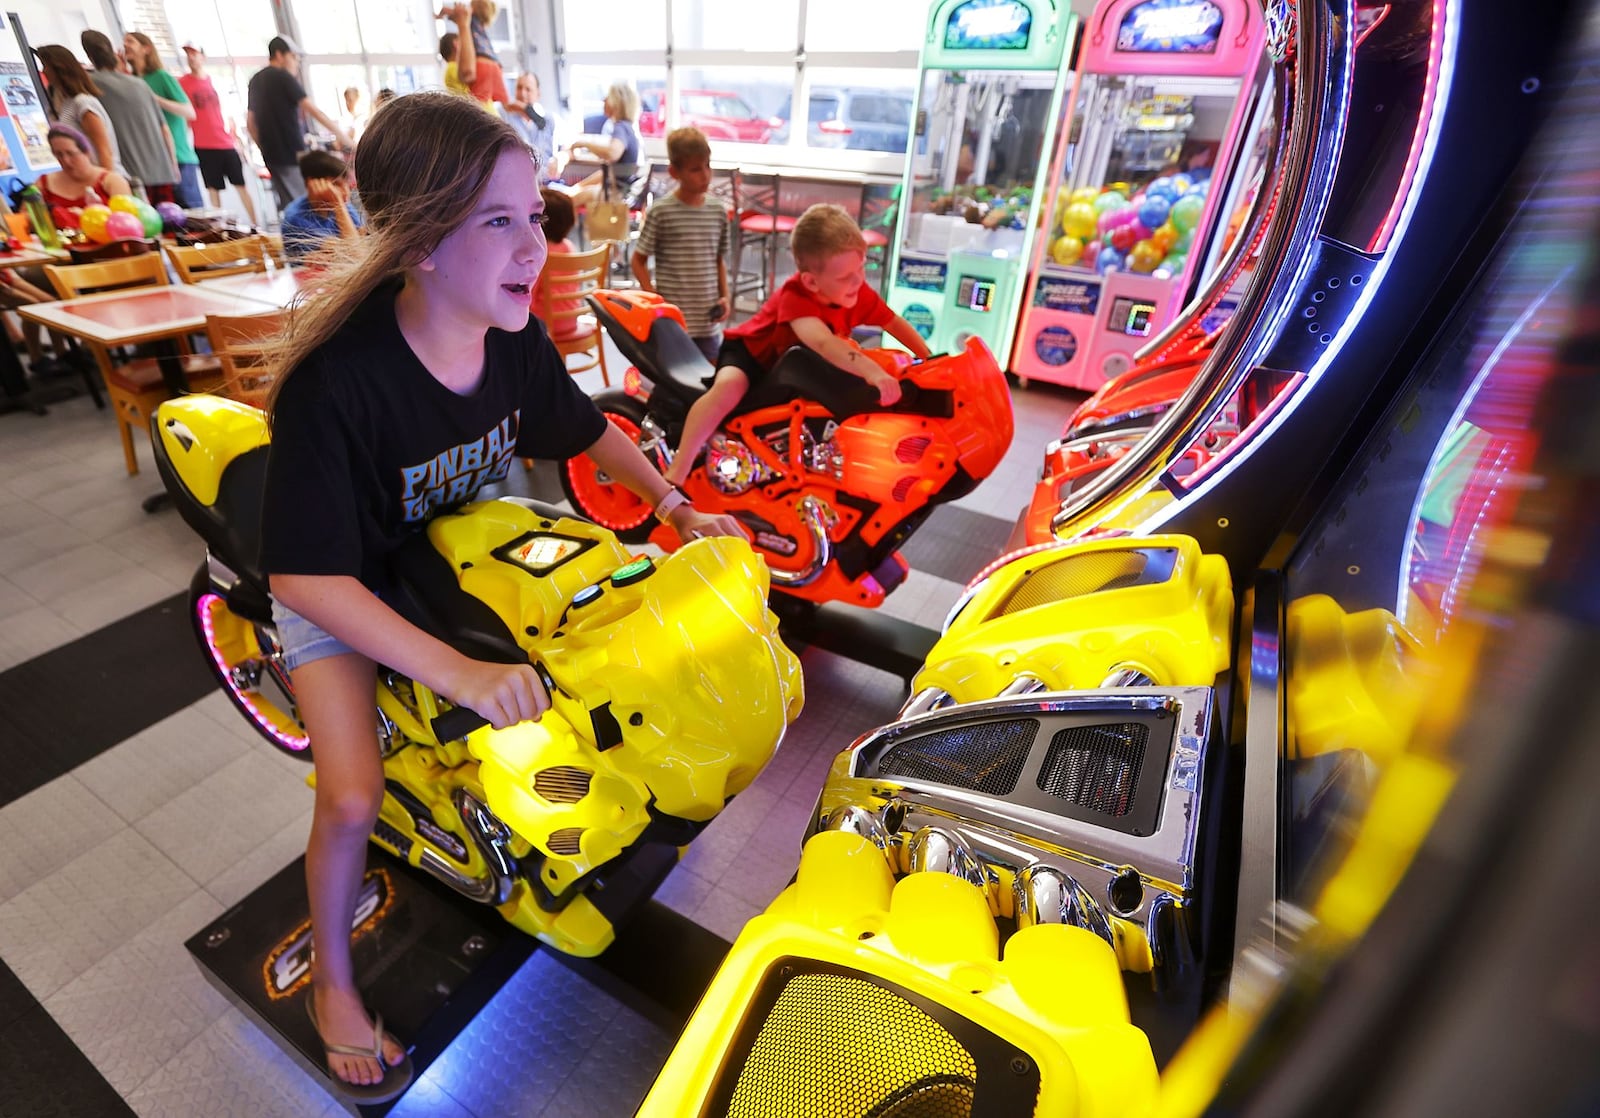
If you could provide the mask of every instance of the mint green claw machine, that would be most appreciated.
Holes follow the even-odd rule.
[[[1078,22],[1064,0],[935,0],[922,49],[916,106],[902,194],[907,203],[899,223],[891,266],[890,304],[939,352],[958,351],[972,335],[982,338],[1003,365],[1009,357],[1037,229],[1036,209],[1045,196],[1050,161],[1072,75],[1068,64]]]

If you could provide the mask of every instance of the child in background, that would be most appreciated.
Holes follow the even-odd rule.
[[[839,369],[865,380],[879,391],[880,402],[887,407],[900,399],[900,382],[847,341],[856,326],[879,326],[919,358],[929,358],[931,351],[917,331],[889,308],[876,291],[864,283],[866,243],[855,221],[838,205],[818,204],[805,211],[791,233],[791,249],[798,271],[782,284],[750,320],[729,329],[716,361],[717,371],[710,390],[690,407],[675,458],[665,476],[675,485],[683,483],[706,441],[754,383],[760,380],[792,345],[803,343]]]
[[[299,265],[330,240],[354,238],[362,222],[361,214],[351,201],[355,181],[344,159],[334,152],[309,151],[299,154],[298,163],[308,192],[285,207],[281,220],[281,232],[286,259],[290,265]]]
[[[542,186],[540,193],[545,209],[545,231],[548,255],[573,254],[576,250],[568,238],[576,223],[576,211],[569,197],[563,192]],[[552,289],[546,272],[542,272],[532,294],[530,308],[536,316],[542,316],[546,292],[558,293],[565,287],[572,289],[575,285],[555,285]],[[574,337],[580,332],[576,318],[561,317],[545,323],[552,339],[563,340]],[[581,311],[583,304],[579,299],[556,300],[551,303],[551,311]]]
[[[673,130],[666,139],[670,173],[678,188],[653,204],[646,214],[633,254],[631,268],[642,289],[657,292],[681,310],[691,336],[709,361],[716,365],[722,341],[721,323],[730,312],[726,260],[729,244],[729,219],[724,204],[707,196],[712,177],[709,144],[703,132],[691,126]],[[655,264],[652,278],[651,257]]]

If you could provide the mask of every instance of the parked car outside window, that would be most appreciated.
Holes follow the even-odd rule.
[[[913,95],[911,90],[858,89],[820,86],[811,89],[807,115],[807,146],[902,153],[906,151],[911,125]],[[786,125],[774,137],[774,142],[787,142],[788,130]],[[786,101],[778,116],[793,118]]]
[[[711,142],[728,141],[763,144],[772,142],[775,131],[786,123],[782,118],[762,116],[737,92],[721,90],[687,89],[679,91],[678,126],[692,126],[701,130]],[[640,88],[641,108],[638,129],[643,136],[661,136],[667,131],[663,101],[665,92],[663,87],[651,84]]]

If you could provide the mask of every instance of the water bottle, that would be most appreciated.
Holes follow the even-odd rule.
[[[60,249],[61,242],[56,228],[37,186],[30,184],[20,193],[20,201],[28,215],[35,234],[46,249]]]

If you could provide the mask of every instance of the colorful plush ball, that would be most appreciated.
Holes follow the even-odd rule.
[[[1169,218],[1172,224],[1180,233],[1193,231],[1202,216],[1205,204],[1203,198],[1195,196],[1185,196],[1178,199],[1171,207]]]
[[[1085,243],[1082,259],[1092,264],[1097,261],[1102,250],[1103,246],[1103,241],[1096,239]]]
[[[1162,261],[1164,254],[1151,240],[1144,239],[1137,242],[1130,251],[1128,257],[1128,266],[1131,271],[1143,274],[1150,274]]]
[[[1174,189],[1171,177],[1163,176],[1154,180],[1146,186],[1144,192],[1147,199],[1162,198],[1170,203],[1178,198],[1182,193]]]
[[[160,215],[165,227],[172,229],[180,229],[184,227],[187,221],[187,214],[176,202],[165,201],[155,205],[156,212]]]
[[[97,243],[106,243],[111,239],[106,230],[107,222],[114,211],[102,204],[93,204],[84,208],[79,219],[80,230],[88,240]]]
[[[1127,205],[1127,197],[1121,191],[1109,190],[1097,196],[1092,206],[1098,214],[1119,210]]]
[[[1165,253],[1171,250],[1180,237],[1180,232],[1169,223],[1165,223],[1154,229],[1151,235],[1151,240]]]
[[[1050,250],[1051,257],[1056,263],[1066,266],[1077,264],[1084,254],[1084,242],[1078,236],[1065,235],[1057,238],[1052,244]]]
[[[1111,248],[1120,254],[1128,252],[1139,239],[1131,225],[1123,225],[1112,230],[1109,236],[1108,241]]]
[[[1152,229],[1136,218],[1136,219],[1127,226],[1134,232],[1136,240],[1142,240],[1149,239],[1152,235]]]
[[[1097,218],[1096,211],[1089,203],[1076,202],[1069,205],[1063,216],[1061,227],[1063,234],[1082,240],[1093,236],[1096,231]]]
[[[1180,196],[1188,192],[1193,187],[1193,180],[1191,176],[1185,173],[1180,173],[1171,177],[1172,185],[1177,194]]]
[[[1192,228],[1180,231],[1169,252],[1180,253],[1189,253],[1196,231]]]
[[[160,215],[153,206],[141,200],[138,208],[134,212],[133,216],[140,219],[145,237],[158,237],[163,231],[164,223]]]
[[[142,239],[145,235],[144,225],[136,215],[121,211],[111,212],[105,223],[106,239],[110,241],[134,239]]]
[[[1187,254],[1181,253],[1174,253],[1167,256],[1162,263],[1162,267],[1168,269],[1172,275],[1178,275],[1182,273],[1187,264]]]
[[[1140,222],[1148,228],[1154,230],[1166,223],[1171,207],[1171,200],[1161,196],[1148,196],[1138,212]]]
[[[1083,203],[1092,205],[1100,193],[1100,189],[1093,187],[1083,187],[1071,192],[1069,197],[1070,203]]]
[[[114,194],[107,201],[107,205],[112,211],[133,214],[137,214],[139,205],[143,204],[142,200],[128,194]]]
[[[1125,261],[1124,256],[1113,247],[1105,247],[1101,252],[1096,261],[1096,271],[1101,274],[1120,269],[1124,266]]]

